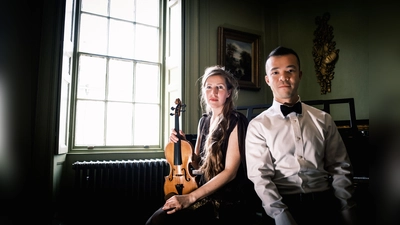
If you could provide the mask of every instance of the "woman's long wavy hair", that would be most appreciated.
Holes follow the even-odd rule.
[[[207,103],[205,83],[209,77],[218,75],[223,77],[225,80],[226,86],[230,95],[226,100],[221,115],[210,124],[208,136],[206,136],[205,145],[203,151],[200,170],[203,170],[205,180],[210,180],[224,169],[222,150],[221,152],[223,141],[226,137],[226,132],[229,128],[229,122],[230,114],[235,108],[235,102],[238,96],[238,82],[234,76],[222,66],[218,65],[206,68],[204,75],[201,78],[201,85],[200,100],[202,109],[210,116],[212,116],[212,112],[210,107]]]

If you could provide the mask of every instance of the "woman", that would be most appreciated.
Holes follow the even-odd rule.
[[[235,109],[234,102],[238,95],[238,83],[231,73],[218,66],[214,66],[206,69],[202,77],[201,94],[201,104],[205,112],[199,121],[197,135],[197,139],[192,158],[192,166],[203,175],[197,176],[198,188],[188,194],[172,196],[165,202],[164,206],[157,210],[147,221],[145,225],[156,224],[220,224],[237,223],[240,218],[246,217],[250,207],[245,204],[254,191],[252,185],[247,178],[245,169],[244,146],[248,122],[246,117]],[[170,141],[176,143],[178,139],[176,131],[172,130]],[[185,137],[184,133],[180,131],[181,136]]]

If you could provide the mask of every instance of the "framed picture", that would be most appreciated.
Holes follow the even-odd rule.
[[[224,66],[226,70],[229,70],[238,80],[240,89],[256,90],[260,90],[259,77],[259,42],[260,36],[258,35],[244,32],[222,27],[218,27],[218,64]]]

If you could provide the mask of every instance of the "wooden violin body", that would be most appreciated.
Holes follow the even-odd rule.
[[[175,110],[175,113],[170,115],[175,115],[175,130],[178,134],[179,140],[177,143],[168,143],[165,149],[165,155],[166,159],[170,166],[170,170],[169,175],[165,177],[164,190],[165,195],[165,199],[167,199],[173,195],[179,194],[180,195],[189,193],[198,188],[198,186],[194,176],[190,172],[190,166],[193,152],[193,148],[191,143],[185,140],[181,140],[179,133],[179,117],[182,106],[179,97],[175,102],[177,106],[171,109]]]

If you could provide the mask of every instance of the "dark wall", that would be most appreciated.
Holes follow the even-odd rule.
[[[34,150],[35,140],[35,126],[37,91],[39,72],[42,23],[43,0],[36,1],[25,0],[21,1],[3,1],[0,10],[0,200],[2,207],[0,214],[0,224],[25,224],[44,221],[42,220],[49,211],[50,193],[48,185],[50,175],[50,171],[43,170],[49,162],[41,161],[37,154],[38,150]],[[40,203],[43,207],[38,207]]]

